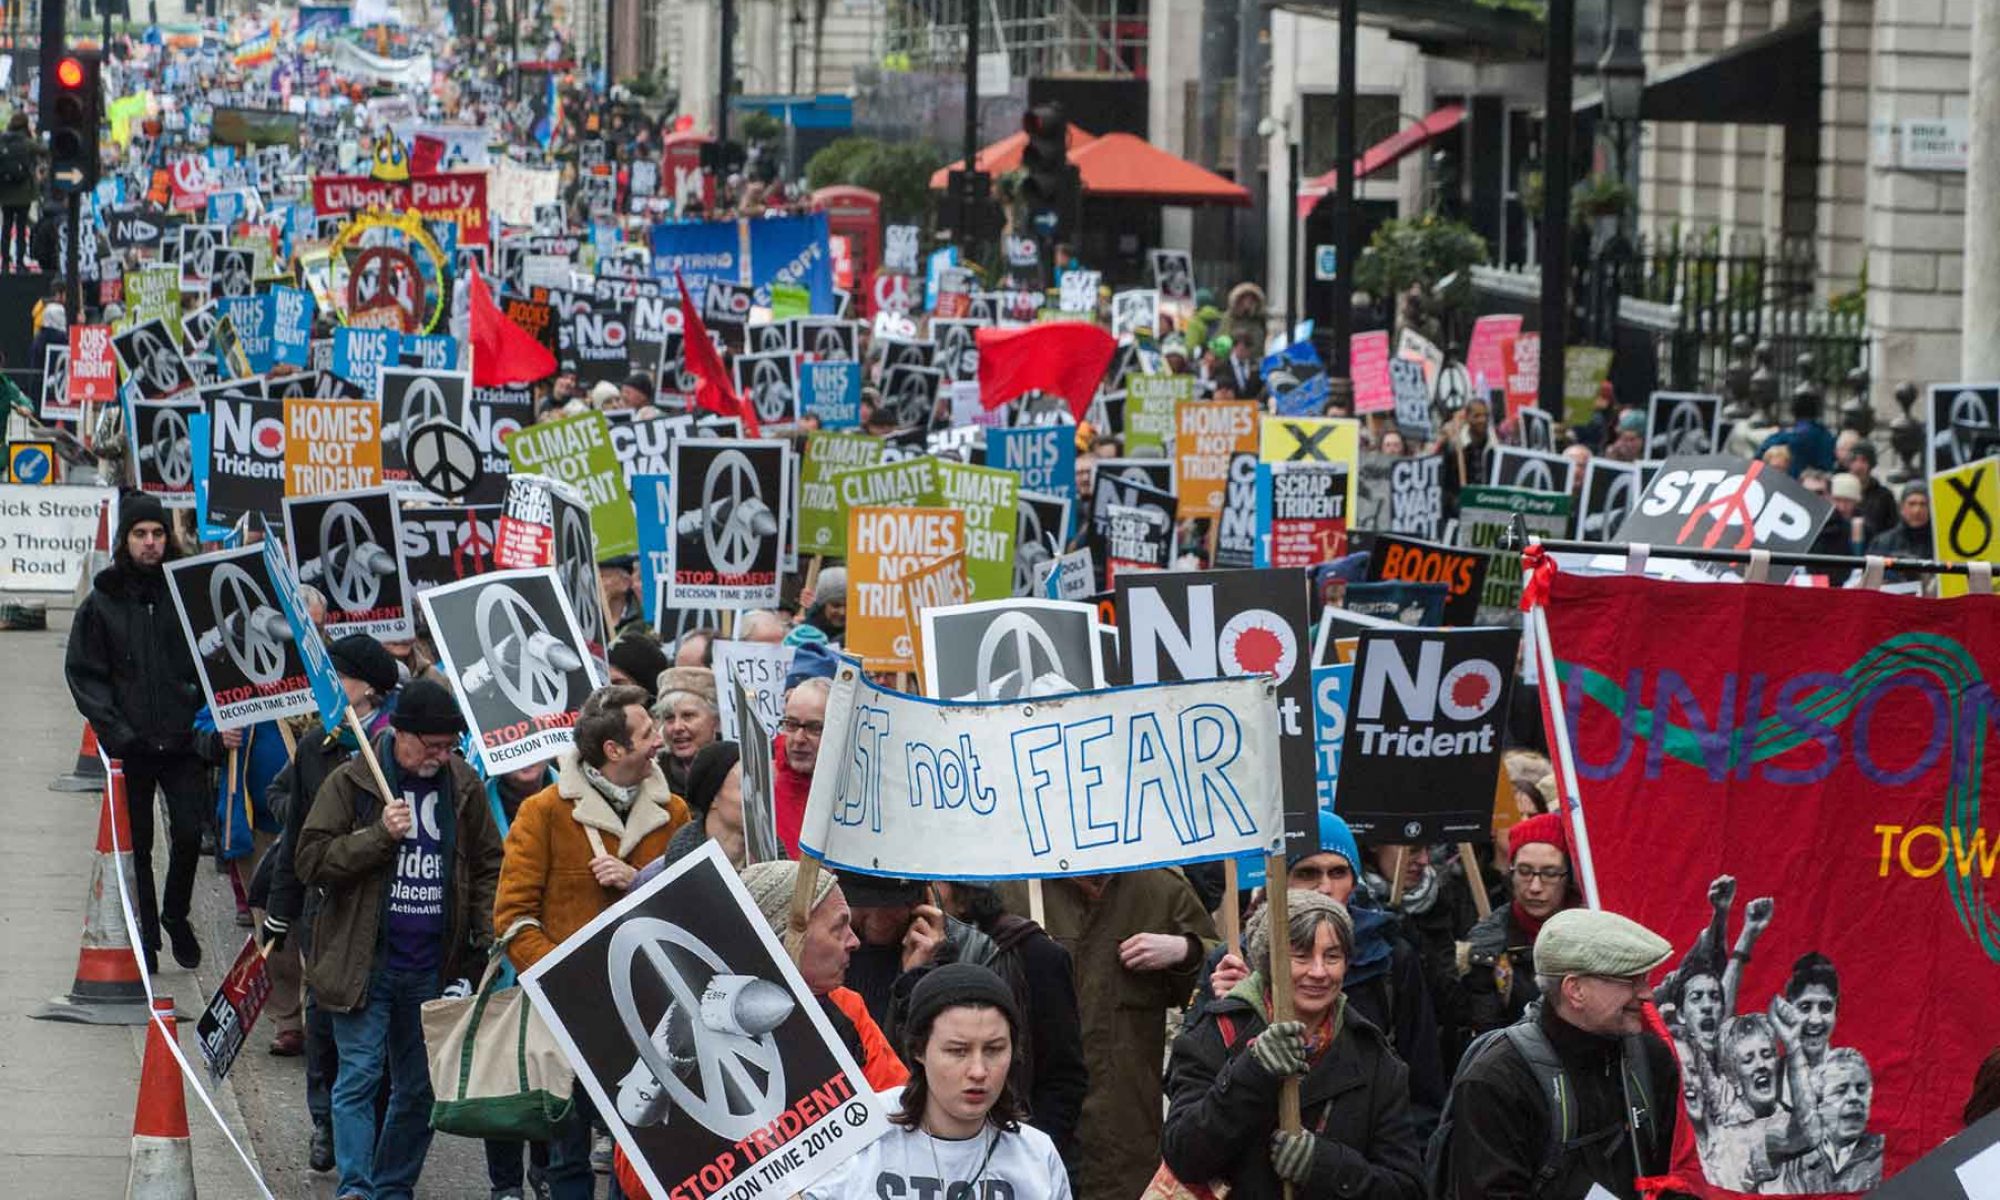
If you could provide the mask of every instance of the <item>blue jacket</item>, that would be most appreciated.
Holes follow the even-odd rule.
[[[244,728],[244,746],[233,756],[221,744],[210,708],[203,706],[193,719],[197,747],[208,760],[221,764],[217,796],[218,837],[217,854],[219,861],[233,861],[253,854],[255,833],[279,834],[283,826],[268,802],[268,791],[291,757],[276,721],[263,721]]]

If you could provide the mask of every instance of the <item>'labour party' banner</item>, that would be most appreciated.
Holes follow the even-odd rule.
[[[1985,753],[1998,714],[1988,673],[2000,667],[2000,601],[1984,595],[1941,601],[1866,591],[1693,583],[1556,573],[1545,594],[1548,629],[1571,757],[1600,906],[1642,921],[1677,947],[1657,996],[1689,1079],[1675,1167],[1710,1195],[1844,1195],[1865,1192],[1958,1132],[1972,1068],[1991,1049],[1993,998],[2000,989],[2000,920],[1993,893],[2000,829],[1984,796],[2000,786],[2000,760]]]

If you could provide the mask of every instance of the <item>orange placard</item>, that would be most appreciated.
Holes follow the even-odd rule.
[[[285,446],[284,495],[304,497],[381,486],[380,406],[377,401],[291,397],[284,400]]]
[[[1175,456],[1176,464],[1175,484],[1179,499],[1178,516],[1182,519],[1218,516],[1225,501],[1230,461],[1234,455],[1258,453],[1260,404],[1255,401],[1181,401],[1176,408]]]
[[[950,555],[963,553],[966,546],[965,515],[961,510],[894,506],[856,506],[850,510],[848,532],[846,650],[861,658],[870,671],[911,671],[917,666],[902,584],[905,578]]]

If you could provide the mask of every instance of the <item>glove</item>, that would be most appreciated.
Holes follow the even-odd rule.
[[[442,991],[441,998],[448,999],[455,999],[471,997],[472,992],[472,980],[462,977],[455,980]]]
[[[261,930],[264,942],[268,945],[270,953],[277,953],[283,950],[289,931],[288,922],[268,914],[264,918]]]
[[[1306,1053],[1304,1024],[1297,1021],[1275,1022],[1255,1038],[1251,1045],[1251,1054],[1257,1063],[1273,1076],[1281,1077],[1306,1074],[1308,1067]]]
[[[1296,1185],[1304,1185],[1309,1179],[1314,1150],[1314,1136],[1304,1131],[1287,1132],[1280,1130],[1272,1134],[1271,1157],[1273,1168],[1280,1177]]]

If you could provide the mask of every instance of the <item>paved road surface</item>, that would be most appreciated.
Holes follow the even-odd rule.
[[[51,612],[51,632],[0,632],[0,708],[8,717],[0,743],[0,912],[0,1104],[0,1191],[13,1196],[101,1198],[123,1196],[144,1030],[31,1020],[33,1010],[67,990],[73,977],[98,821],[98,795],[46,791],[46,784],[73,764],[82,727],[60,673],[68,613]],[[308,1172],[302,1060],[268,1056],[269,1030],[255,1029],[226,1086],[212,1090],[217,1107],[246,1148],[278,1200],[332,1200],[334,1179]],[[246,932],[236,926],[229,883],[206,862],[198,879],[193,916],[206,953],[202,968],[192,976],[167,960],[154,984],[188,1015],[199,1011]],[[203,1200],[255,1200],[258,1189],[190,1087],[187,1092],[198,1191]],[[461,1139],[441,1137],[434,1141],[418,1200],[481,1200],[488,1194],[482,1147]],[[190,1017],[180,1026],[180,1045],[190,1061],[200,1068]],[[164,833],[156,857],[156,878],[165,878]]]

